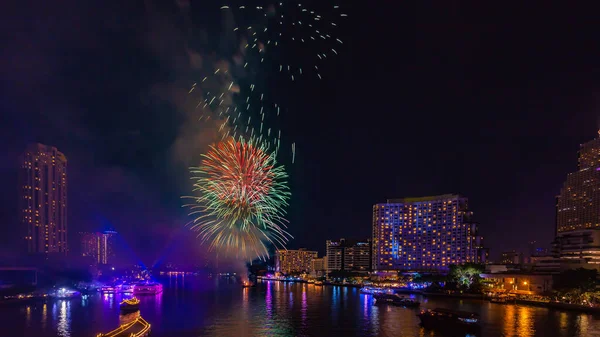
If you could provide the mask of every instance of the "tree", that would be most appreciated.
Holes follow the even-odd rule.
[[[580,292],[587,292],[594,291],[596,287],[596,279],[599,273],[594,269],[589,269],[579,268],[577,269],[570,269],[562,272],[554,277],[554,289],[564,292],[576,290]]]
[[[479,285],[481,279],[480,276],[484,269],[482,265],[470,263],[466,264],[460,265],[449,265],[449,281],[456,283],[457,286],[462,289],[474,291],[480,288]]]

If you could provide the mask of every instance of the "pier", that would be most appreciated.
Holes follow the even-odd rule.
[[[150,332],[151,325],[145,320],[141,317],[137,317],[136,319],[128,323],[124,324],[120,326],[116,329],[107,333],[100,333],[95,336],[97,337],[143,337],[147,336]]]

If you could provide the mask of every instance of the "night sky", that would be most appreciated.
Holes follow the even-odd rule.
[[[341,2],[349,16],[339,33],[345,42],[336,61],[323,70],[323,81],[308,77],[292,82],[267,71],[255,76],[286,109],[281,127],[285,148],[296,142],[296,160],[292,166],[288,153],[281,157],[289,172],[292,197],[288,215],[293,239],[287,248],[305,247],[323,252],[326,239],[371,237],[372,205],[390,198],[455,193],[466,195],[493,257],[507,249],[527,250],[527,241],[536,240],[544,247],[554,238],[554,202],[567,173],[576,170],[578,145],[595,137],[599,124],[600,31],[593,8],[535,6],[506,7],[448,1],[401,8],[397,1]],[[186,166],[197,164],[212,130],[186,109],[186,94],[202,69],[199,60],[227,58],[220,36],[219,2],[192,1],[188,15],[182,14],[186,1],[182,0],[170,4],[148,1],[112,2],[65,1],[58,4],[40,1],[24,1],[0,7],[2,37],[0,53],[0,187],[0,243],[4,254],[17,246],[17,157],[29,142],[37,141],[58,147],[69,159],[69,232],[71,250],[78,251],[77,231],[113,228],[120,233],[133,255],[148,264],[184,256],[201,257],[201,250],[185,225],[188,220],[180,196],[190,193]]]

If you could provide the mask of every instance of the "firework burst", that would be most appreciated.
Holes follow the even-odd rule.
[[[235,6],[224,5],[220,9],[233,11],[240,20],[240,26],[234,28],[243,42],[242,45],[251,61],[258,64],[269,63],[277,66],[279,72],[287,74],[292,81],[308,72],[312,72],[321,80],[320,67],[324,62],[337,56],[338,52],[337,48],[343,44],[342,40],[337,37],[338,20],[343,19],[348,16],[336,5],[326,9],[327,15],[308,8],[302,4],[292,2],[278,2],[274,5],[262,6],[251,6],[247,5]],[[284,52],[292,49],[292,53]]]
[[[190,197],[196,202],[189,206],[192,210],[191,214],[196,218],[192,221],[192,228],[196,230],[204,243],[210,243],[210,248],[228,254],[234,254],[239,258],[250,260],[256,258],[266,259],[269,255],[268,245],[283,246],[291,235],[286,231],[285,208],[290,195],[286,181],[287,175],[283,166],[276,164],[276,152],[271,151],[265,143],[252,138],[248,141],[230,137],[210,147],[212,148],[203,156],[201,165],[190,169],[194,185],[194,191],[198,196]]]

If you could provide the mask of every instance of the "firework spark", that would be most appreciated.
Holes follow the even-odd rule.
[[[233,29],[244,41],[248,57],[255,51],[256,55],[253,59],[257,62],[263,63],[265,57],[269,57],[272,64],[276,65],[280,73],[285,70],[290,79],[294,81],[294,77],[305,73],[302,66],[307,66],[312,62],[320,63],[339,54],[335,46],[342,45],[343,41],[336,37],[338,24],[335,22],[340,18],[346,18],[347,14],[340,12],[339,6],[333,6],[333,10],[327,10],[328,16],[323,15],[300,4],[279,2],[275,5],[263,6],[221,6],[222,10],[232,11],[241,19],[251,20],[249,22]],[[293,58],[303,60],[297,63],[289,61],[285,54],[286,49],[295,51]],[[314,74],[320,79],[322,78],[317,68]],[[298,53],[305,54],[299,56]]]
[[[189,206],[192,210],[191,215],[195,216],[192,226],[204,243],[210,243],[210,248],[228,254],[234,254],[239,258],[251,260],[255,258],[265,259],[269,256],[268,245],[283,246],[291,236],[286,230],[285,210],[290,194],[286,181],[287,175],[283,167],[276,162],[276,152],[270,151],[267,144],[254,138],[246,142],[242,137],[238,140],[230,137],[212,146],[203,157],[201,165],[190,169],[194,185],[194,191],[198,196],[189,197],[196,202]]]

